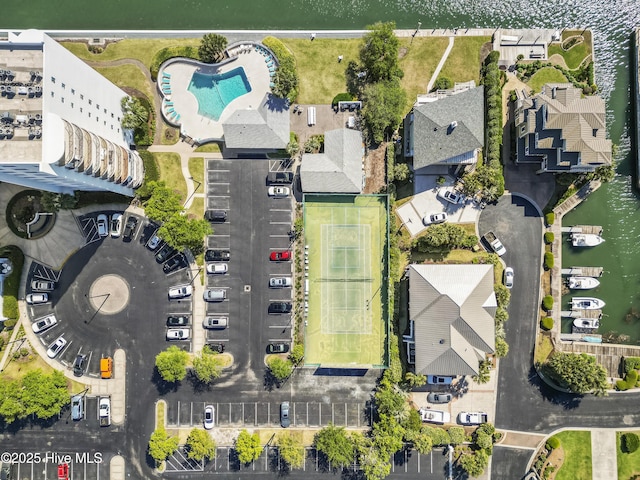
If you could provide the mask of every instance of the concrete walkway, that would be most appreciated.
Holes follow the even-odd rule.
[[[591,432],[591,447],[592,469],[592,479],[617,479],[617,457],[616,434],[616,430],[612,429],[593,429]]]
[[[441,70],[443,67],[454,45],[455,37],[453,36],[449,36],[449,42],[447,47],[442,57],[429,81],[427,88],[427,93],[431,91],[435,82],[439,75]]]

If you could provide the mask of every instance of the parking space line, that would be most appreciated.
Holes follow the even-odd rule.
[[[276,329],[280,329],[280,328],[284,329],[291,328],[291,325],[289,324],[285,325],[270,325],[269,328]]]
[[[288,221],[285,222],[285,221],[280,222],[276,221],[270,221],[269,223],[272,225],[289,225],[292,223]]]
[[[218,169],[209,169],[208,168],[207,173],[216,172],[214,173],[221,172],[230,172],[230,170]]]
[[[292,213],[292,210],[290,209],[284,209],[270,208],[269,210],[273,212],[285,212]]]
[[[289,238],[289,235],[277,234],[273,235],[268,235],[272,238]]]
[[[208,197],[211,198],[230,198],[230,195],[215,195],[209,194]]]
[[[230,185],[230,182],[207,182],[208,185]]]

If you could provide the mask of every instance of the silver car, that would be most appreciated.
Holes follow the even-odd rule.
[[[42,332],[54,326],[57,322],[55,315],[49,315],[39,319],[32,324],[32,328],[33,332],[37,334]]]
[[[269,281],[269,287],[274,288],[280,288],[291,287],[292,283],[292,281],[291,277],[272,277]]]
[[[46,303],[50,300],[47,293],[35,293],[33,294],[29,294],[25,297],[27,304],[33,305],[38,304]]]
[[[504,284],[506,288],[510,289],[513,287],[514,277],[514,272],[513,268],[509,267],[506,267],[504,273]]]

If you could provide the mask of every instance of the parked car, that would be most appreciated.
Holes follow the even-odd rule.
[[[99,214],[97,217],[97,227],[98,233],[100,237],[104,237],[108,235],[108,218],[106,214]]]
[[[147,248],[153,251],[157,249],[160,244],[161,244],[162,240],[158,235],[154,234],[149,240],[147,243]]]
[[[272,354],[287,353],[289,350],[289,345],[285,343],[273,343],[267,345],[267,352],[268,354]]]
[[[135,232],[137,225],[138,221],[136,217],[130,215],[127,219],[123,236],[123,240],[127,242],[131,240]]]
[[[513,287],[514,277],[514,272],[513,268],[509,267],[506,267],[504,273],[504,284],[506,288],[510,289]]]
[[[71,413],[73,421],[80,421],[84,416],[83,399],[82,395],[74,395],[71,400]]]
[[[458,418],[458,422],[463,425],[480,425],[488,422],[488,417],[487,413],[483,412],[460,412]]]
[[[273,314],[283,314],[291,312],[292,308],[292,304],[289,302],[270,302],[268,309],[268,313]]]
[[[450,188],[440,188],[436,194],[448,202],[453,204],[457,204],[462,202],[463,198],[462,194],[454,191]]]
[[[438,224],[446,222],[447,218],[448,218],[446,213],[445,212],[441,212],[439,213],[431,214],[424,217],[423,219],[423,223],[425,226],[429,225]]]
[[[230,259],[230,252],[227,250],[218,250],[208,249],[205,253],[205,262],[227,261],[231,260]]]
[[[25,299],[27,303],[28,304],[32,305],[46,303],[50,300],[47,293],[33,293],[35,294],[30,294],[26,295]]]
[[[189,333],[190,333],[188,328],[171,328],[166,330],[166,340],[189,340]]]
[[[169,299],[177,299],[184,298],[188,297],[192,295],[193,289],[191,285],[183,285],[179,286],[170,287],[168,294]]]
[[[223,329],[227,328],[228,324],[228,317],[221,316],[219,317],[206,317],[203,321],[203,328],[208,329]]]
[[[181,316],[168,316],[167,319],[166,325],[169,327],[176,327],[185,326],[189,324],[189,317],[183,315]]]
[[[292,281],[291,277],[273,277],[269,279],[269,286],[272,288],[278,288],[291,287],[292,283]]]
[[[157,253],[155,257],[157,263],[162,263],[166,261],[166,260],[176,254],[177,252],[174,248],[167,244],[164,244]]]
[[[207,210],[204,215],[205,219],[211,222],[215,222],[219,223],[224,222],[227,220],[227,212],[223,210]]]
[[[64,349],[67,344],[67,342],[62,335],[56,339],[53,343],[49,345],[47,352],[48,357],[53,359]]]
[[[110,233],[111,237],[115,238],[119,237],[121,233],[122,223],[122,214],[120,213],[114,213],[111,218],[111,222]]]
[[[443,404],[451,402],[452,398],[453,398],[452,394],[448,393],[444,393],[430,392],[427,397],[427,401],[430,403],[437,404]]]
[[[208,263],[206,266],[206,272],[209,274],[226,274],[228,271],[228,264],[224,263]]]
[[[87,355],[82,354],[78,354],[74,362],[73,366],[73,370],[74,376],[80,377],[83,375],[87,365]]]
[[[55,315],[51,314],[37,320],[32,324],[32,328],[33,332],[37,334],[47,330],[57,324],[57,320]]]
[[[204,428],[208,430],[213,428],[214,427],[215,417],[215,410],[213,406],[211,405],[206,405],[204,411]]]
[[[222,289],[217,289],[209,288],[204,291],[203,295],[203,299],[208,302],[220,302],[226,300],[226,290]]]
[[[268,195],[272,197],[279,198],[289,197],[290,191],[289,187],[277,186],[272,186],[268,188]]]
[[[429,384],[442,385],[450,385],[452,382],[454,377],[449,376],[445,376],[429,375],[427,378],[427,383]]]
[[[223,343],[209,343],[205,345],[209,348],[210,351],[218,353],[223,353],[225,350],[225,344]]]
[[[273,261],[290,261],[291,259],[291,252],[289,251],[275,251],[270,253],[270,260]]]
[[[289,406],[289,402],[286,401],[281,403],[280,408],[280,421],[282,428],[286,428],[290,426]]]
[[[163,273],[168,274],[179,269],[180,267],[185,266],[184,258],[182,254],[177,254],[172,257],[164,263],[163,268]]]
[[[293,181],[293,172],[270,172],[267,177],[267,183],[272,184],[291,184]]]
[[[35,280],[31,282],[31,286],[32,290],[43,291],[51,291],[55,289],[55,283],[51,281],[37,280]]]

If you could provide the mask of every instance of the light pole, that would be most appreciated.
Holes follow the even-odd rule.
[[[97,295],[89,297],[86,293],[85,298],[89,299],[89,300],[93,298],[105,297],[104,299],[96,311],[89,320],[85,320],[84,323],[87,324],[91,323],[92,321],[99,312],[109,298],[111,294],[107,293],[102,295]]]

